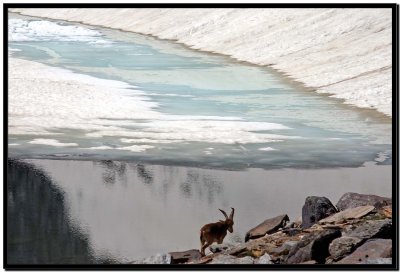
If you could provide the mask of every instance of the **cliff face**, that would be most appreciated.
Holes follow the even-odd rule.
[[[373,108],[391,117],[392,97],[392,9],[213,9],[151,9],[12,9],[11,11],[27,15],[58,19],[118,29],[156,36],[162,39],[171,39],[195,49],[228,55],[236,59],[259,65],[269,65],[318,92],[331,94],[335,97],[344,99],[346,103],[365,108]]]

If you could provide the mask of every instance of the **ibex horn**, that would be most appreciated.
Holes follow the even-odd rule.
[[[231,207],[232,210],[230,215],[229,218],[232,219],[233,219],[235,209]]]
[[[223,214],[224,215],[227,220],[228,218],[228,217],[226,213],[226,212],[221,209],[219,209]]]

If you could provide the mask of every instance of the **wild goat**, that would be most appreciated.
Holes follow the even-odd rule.
[[[221,244],[228,231],[231,233],[233,232],[233,224],[234,208],[230,208],[232,209],[230,216],[228,217],[225,211],[219,209],[225,217],[225,221],[221,220],[215,223],[210,223],[203,226],[200,231],[201,253],[204,257],[205,253],[205,249],[209,246],[214,242]]]

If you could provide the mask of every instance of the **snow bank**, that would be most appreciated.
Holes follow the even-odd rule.
[[[344,99],[348,103],[364,108],[373,108],[391,117],[392,97],[392,87],[391,83],[392,71],[392,22],[391,9],[214,9],[40,9],[12,9],[12,11],[27,15],[72,21],[153,35],[163,39],[172,39],[196,49],[224,54],[236,59],[260,65],[269,65],[318,92],[331,94],[335,97]]]
[[[238,143],[257,143],[276,142],[301,138],[297,136],[288,136],[270,133],[274,131],[292,129],[281,124],[265,122],[250,122],[234,116],[230,117],[208,116],[184,116],[163,114],[157,111],[158,104],[146,97],[145,93],[126,83],[118,81],[102,79],[91,76],[75,73],[68,70],[49,66],[31,61],[9,57],[9,135],[48,135],[56,138],[70,130],[83,130],[86,136],[92,139],[107,137],[116,137],[122,145],[112,149],[136,152],[142,152],[155,147],[147,144],[156,144],[199,141],[203,142],[233,144]],[[35,144],[58,146],[78,146],[74,143],[63,143],[55,139],[36,138],[28,143]],[[95,150],[111,149],[111,147],[103,145],[97,145],[87,148]]]

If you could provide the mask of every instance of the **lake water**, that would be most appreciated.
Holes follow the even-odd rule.
[[[223,218],[218,209],[236,208],[234,232],[226,237],[227,242],[243,241],[246,231],[268,218],[287,213],[292,220],[300,216],[304,199],[310,195],[328,196],[334,204],[345,191],[391,196],[391,119],[367,110],[359,110],[290,82],[270,69],[233,61],[227,57],[199,52],[174,43],[132,33],[55,21],[11,15],[9,22],[9,50],[13,57],[35,61],[75,72],[72,76],[83,82],[99,82],[110,88],[106,97],[93,93],[91,99],[68,106],[65,101],[42,101],[48,110],[61,104],[78,113],[65,118],[55,115],[50,118],[34,108],[19,109],[18,114],[9,114],[9,157],[26,159],[29,171],[16,167],[9,168],[9,208],[19,220],[8,220],[8,231],[19,231],[28,237],[22,241],[17,235],[10,239],[15,260],[25,258],[26,262],[56,262],[64,254],[50,255],[57,247],[49,242],[43,247],[43,229],[58,229],[66,228],[54,241],[71,238],[69,261],[81,263],[92,262],[91,258],[127,262],[155,254],[199,247],[198,231],[202,225]],[[46,217],[47,211],[41,210],[41,196],[45,195],[49,206],[55,205],[51,197],[60,194],[64,196],[48,219],[35,222],[15,198],[30,202],[42,219]],[[29,258],[26,248],[47,257],[36,259]],[[64,70],[59,70],[58,76],[72,77]],[[36,187],[44,182],[51,183],[51,188]],[[74,143],[70,147],[53,143]]]

